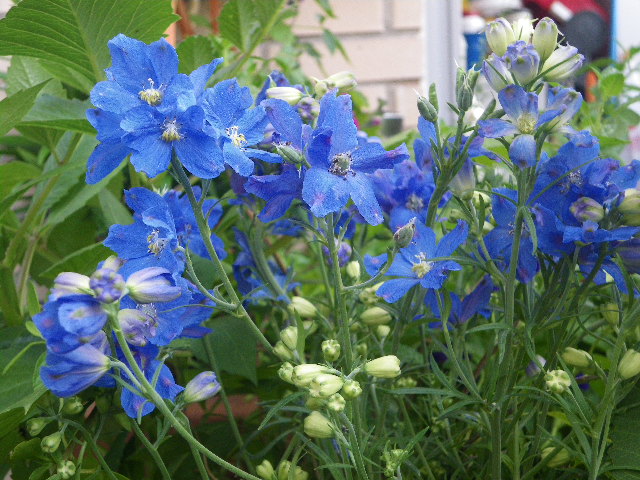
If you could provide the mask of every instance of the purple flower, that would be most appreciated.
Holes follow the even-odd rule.
[[[485,276],[474,290],[461,300],[455,293],[450,293],[451,303],[451,308],[448,320],[449,327],[465,323],[471,319],[475,314],[479,314],[487,318],[491,316],[491,310],[489,304],[492,292],[495,288],[489,276]],[[437,297],[440,293],[430,289],[425,296],[425,304],[431,311],[434,317],[440,319],[441,315]],[[430,328],[442,328],[442,321],[428,323]]]

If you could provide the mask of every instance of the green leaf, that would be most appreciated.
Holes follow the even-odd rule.
[[[19,307],[19,303],[13,276],[13,270],[3,265],[0,265],[0,285],[2,286],[0,289],[0,313],[5,324],[16,326],[22,324],[22,316]]]
[[[0,136],[4,135],[8,132],[30,111],[33,106],[37,96],[47,83],[46,81],[37,85],[18,92],[6,98],[0,102]]]
[[[332,55],[337,49],[345,60],[349,61],[349,57],[341,42],[337,36],[327,29],[323,29],[323,39],[327,47]]]
[[[205,36],[192,36],[180,43],[176,49],[180,59],[180,63],[179,67],[180,73],[188,74],[202,65],[210,63],[215,58],[221,56],[211,37]]]
[[[24,182],[32,179],[38,177],[41,173],[40,169],[33,165],[23,162],[15,161],[0,166],[0,197],[4,197],[12,191],[14,187]]]
[[[624,88],[624,84],[625,78],[622,73],[613,73],[602,77],[600,80],[600,87],[605,97],[610,97],[617,96],[621,94]]]
[[[249,49],[253,32],[257,26],[256,21],[254,0],[230,0],[225,5],[219,17],[220,30],[221,36],[245,52]]]
[[[96,269],[98,263],[114,253],[101,243],[96,243],[75,252],[52,266],[38,275],[37,279],[43,283],[51,283],[59,273],[70,271],[79,273],[89,275]]]
[[[38,374],[37,369],[38,360],[45,350],[45,346],[41,343],[30,348],[23,353],[18,360],[13,363],[6,373],[0,375],[0,390],[2,394],[0,398],[0,414],[16,408],[23,408],[26,412],[30,407],[47,390],[42,383],[34,385],[33,376]],[[2,329],[0,344],[0,365],[6,366],[29,345],[34,342],[41,342],[41,340],[28,334],[23,327],[9,327]]]
[[[612,420],[611,437],[611,445],[607,451],[613,468],[620,469],[610,472],[610,476],[618,480],[636,480],[640,479],[640,472],[631,470],[635,470],[640,469],[640,436],[637,434],[640,429],[640,385],[636,384],[633,390],[616,409],[621,413],[614,413]]]
[[[256,360],[257,348],[254,334],[244,321],[234,317],[227,316],[215,319],[208,324],[214,331],[206,339],[211,342],[212,348],[215,353],[218,366],[229,373],[247,378],[255,384],[257,383]]]
[[[105,218],[105,220],[108,225],[119,224],[124,225],[132,223],[132,216],[130,212],[114,194],[108,189],[104,189],[101,193],[98,198],[100,206]]]
[[[22,127],[22,126],[31,127],[46,127],[58,129],[75,131],[95,135],[96,131],[91,125],[86,118],[86,110],[92,106],[89,101],[80,101],[76,99],[70,100],[46,94],[43,94],[38,98],[33,107],[17,126]]]
[[[88,93],[96,82],[104,78],[103,69],[111,63],[107,42],[120,33],[148,42],[157,40],[171,23],[179,18],[172,13],[171,0],[24,0],[11,9],[0,23],[0,55],[21,55],[38,58],[47,61],[42,65],[59,79]]]
[[[12,95],[17,92],[24,89],[35,86],[50,79],[48,84],[43,88],[42,93],[46,93],[63,97],[67,96],[60,82],[51,78],[51,74],[41,65],[40,61],[34,58],[19,56],[13,56],[7,74],[6,82],[7,86],[7,95]]]
[[[24,410],[21,407],[7,412],[0,414],[0,465],[8,465],[10,453],[14,448],[14,447],[24,440],[22,435],[19,430],[19,426],[25,418]]]

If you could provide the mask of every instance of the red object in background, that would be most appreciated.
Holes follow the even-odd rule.
[[[606,22],[610,22],[610,1],[582,0],[525,0],[524,3],[526,7],[530,9],[535,19],[548,16],[562,23],[569,21],[573,15],[582,12],[592,12],[603,18]]]

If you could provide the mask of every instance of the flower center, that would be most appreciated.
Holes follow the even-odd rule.
[[[147,79],[151,87],[141,90],[138,94],[140,99],[146,102],[151,106],[155,106],[159,105],[162,101],[163,97],[163,93],[161,90],[154,87],[154,81],[151,79]]]
[[[426,255],[422,252],[415,256],[419,261],[413,264],[412,270],[415,275],[419,278],[423,278],[425,275],[431,271],[434,265],[434,262],[428,261],[426,259]]]
[[[331,165],[328,171],[333,174],[339,176],[346,176],[351,170],[352,158],[349,153],[341,153],[334,156],[331,161]]]
[[[407,209],[418,212],[424,208],[424,203],[423,199],[418,196],[414,193],[412,193],[408,198],[408,199],[405,205]]]
[[[523,114],[518,118],[517,125],[521,133],[526,134],[533,134],[535,131],[537,120],[535,117],[529,114]]]
[[[232,141],[232,142],[236,147],[241,148],[245,146],[248,143],[246,139],[245,135],[239,132],[239,126],[233,126],[226,129],[226,134]]]
[[[147,236],[148,248],[148,252],[153,254],[157,256],[161,253],[169,242],[169,239],[159,237],[159,230],[155,229]]]
[[[163,127],[162,140],[169,142],[180,140],[184,137],[179,133],[179,126],[177,120],[173,119],[175,120],[165,121]]]
[[[584,184],[584,180],[581,173],[578,171],[573,171],[567,174],[562,184],[561,191],[566,194],[571,188],[574,185],[580,189]]]

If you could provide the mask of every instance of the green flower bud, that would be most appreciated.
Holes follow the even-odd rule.
[[[624,224],[631,226],[640,226],[640,190],[633,188],[624,190],[624,197],[618,208],[622,214]]]
[[[410,244],[413,239],[416,229],[415,222],[416,224],[416,219],[414,216],[408,223],[403,226],[399,227],[394,234],[393,238],[397,248],[404,248],[410,245]]]
[[[315,397],[329,397],[341,390],[345,380],[336,375],[323,373],[315,376],[309,386],[310,394]]]
[[[58,464],[57,468],[57,472],[61,477],[61,478],[65,480],[69,479],[75,475],[76,471],[76,465],[72,461],[68,460],[64,460]]]
[[[302,470],[299,466],[295,466],[289,461],[284,460],[278,465],[277,472],[277,480],[288,480],[291,478],[290,475],[291,470],[293,467],[293,480],[308,480],[308,473]]]
[[[315,306],[309,301],[302,297],[295,296],[291,298],[291,302],[288,307],[291,311],[295,311],[299,315],[302,317],[312,317],[317,314],[317,310]]]
[[[376,328],[375,332],[376,336],[380,339],[386,338],[390,333],[391,332],[391,328],[387,325],[378,325]]]
[[[278,375],[283,381],[294,384],[292,377],[293,375],[293,368],[294,368],[292,364],[288,362],[284,362],[281,366],[278,371]]]
[[[261,479],[266,480],[277,480],[276,474],[274,469],[271,463],[267,460],[263,460],[261,464],[256,467],[256,473]]]
[[[571,77],[580,69],[584,61],[584,56],[578,53],[577,48],[567,45],[562,45],[555,49],[543,65],[541,71],[546,72],[544,76],[547,81],[555,81],[559,82]]]
[[[48,453],[52,453],[56,451],[60,445],[62,440],[63,436],[62,432],[56,432],[52,434],[44,437],[41,441],[41,448],[43,452]]]
[[[569,374],[563,370],[553,370],[547,372],[544,377],[545,381],[545,385],[546,389],[554,393],[561,394],[567,391],[571,384],[571,380]]]
[[[326,400],[322,398],[318,397],[308,396],[305,402],[305,406],[310,410],[320,410],[324,408],[326,404]]]
[[[321,347],[325,361],[330,362],[334,362],[339,358],[341,351],[341,347],[338,341],[331,339],[322,342]]]
[[[431,83],[429,87],[429,102],[432,104],[436,111],[439,111],[439,104],[437,94],[437,90],[436,85],[435,83]]]
[[[366,343],[360,343],[355,346],[355,349],[356,353],[362,357],[366,357],[366,356],[368,352],[368,347]]]
[[[514,41],[524,41],[530,43],[534,30],[531,20],[526,18],[518,18],[512,25],[512,29],[514,33]]]
[[[379,378],[395,378],[401,374],[400,365],[400,359],[394,355],[387,355],[367,362],[364,366],[364,371],[369,375]]]
[[[620,361],[618,368],[618,371],[622,379],[628,379],[633,377],[640,373],[640,353],[632,349],[628,349],[625,353]]]
[[[353,279],[357,281],[360,277],[361,271],[360,263],[357,261],[351,261],[346,264],[345,270],[348,276]]]
[[[420,115],[426,120],[432,123],[436,123],[438,120],[438,113],[436,109],[426,97],[419,95],[418,96],[417,104]]]
[[[571,458],[569,453],[567,449],[562,448],[548,461],[547,466],[551,468],[557,468],[564,465],[569,462]],[[543,460],[553,453],[556,447],[545,447],[541,453],[541,457]]]
[[[540,57],[541,62],[544,62],[550,56],[557,46],[558,28],[556,23],[551,18],[546,17],[540,20],[539,20],[534,30],[533,35],[532,42]]]
[[[383,282],[381,282],[371,287],[368,287],[362,290],[359,295],[359,300],[365,304],[370,305],[378,303],[381,299],[376,294],[377,289],[381,286]]]
[[[413,388],[417,386],[417,380],[411,377],[404,377],[397,379],[394,383],[394,387],[397,388]]]
[[[505,54],[508,46],[509,45],[515,42],[515,35],[510,23],[504,18],[501,17],[487,24],[486,35],[487,42],[492,51],[501,56]]]
[[[369,326],[373,326],[385,324],[389,323],[393,319],[390,313],[384,309],[380,307],[371,307],[363,312],[360,316],[360,320],[365,324]]]
[[[314,89],[315,92],[318,97],[321,97],[325,95],[330,89],[331,88],[325,80],[321,80],[314,77],[310,78],[315,82]]]
[[[345,398],[350,399],[354,399],[362,394],[362,389],[359,382],[355,380],[346,380],[342,388],[342,394]]]
[[[286,361],[290,361],[294,360],[294,354],[282,341],[278,341],[275,345],[273,351],[281,360]]]
[[[300,101],[304,94],[299,90],[293,87],[272,87],[267,89],[266,94],[268,98],[273,98],[282,100],[286,102],[291,105],[296,105]]]
[[[596,201],[588,197],[581,197],[570,205],[570,211],[578,221],[582,222],[591,221],[596,223],[603,219],[605,214],[603,206]]]
[[[44,428],[50,421],[43,418],[31,418],[26,423],[26,428],[29,435],[33,436],[37,436]]]
[[[280,337],[282,341],[288,349],[292,351],[296,350],[296,347],[298,339],[298,331],[297,327],[293,326],[289,326],[284,329],[280,332]]]
[[[296,165],[300,164],[304,162],[304,155],[300,151],[293,147],[289,145],[283,144],[276,144],[275,147],[277,153],[286,161],[292,164]]]
[[[617,327],[619,323],[619,312],[618,305],[614,303],[609,303],[601,306],[601,311],[604,318],[611,327]]]
[[[327,400],[326,404],[327,408],[337,413],[341,412],[345,409],[346,405],[346,401],[343,396],[338,393],[334,393],[336,394],[330,396]]]
[[[294,366],[292,379],[295,385],[302,387],[306,387],[310,385],[314,377],[320,374],[328,373],[330,369],[324,365],[314,364],[303,364],[295,367]]]
[[[323,415],[320,412],[314,411],[304,419],[304,431],[307,436],[314,438],[332,438],[336,435],[334,432],[335,428],[331,422]]]
[[[593,359],[591,355],[583,350],[577,349],[570,347],[566,347],[562,354],[562,358],[568,365],[580,368],[585,368],[589,367],[593,365]]]
[[[342,71],[332,75],[328,77],[324,80],[330,89],[337,88],[339,89],[339,93],[343,93],[357,86],[357,82],[355,77],[353,73],[348,71]]]
[[[64,414],[71,415],[75,415],[81,413],[83,410],[83,405],[79,397],[73,396],[64,400],[62,411]]]

